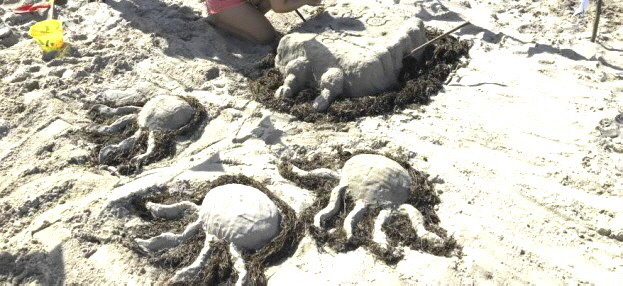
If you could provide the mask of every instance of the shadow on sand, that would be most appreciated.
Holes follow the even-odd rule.
[[[18,254],[13,254],[6,252],[0,252],[0,284],[31,284],[33,283],[41,285],[64,285],[65,279],[64,259],[62,246],[58,245],[51,252],[35,252],[22,255]]]
[[[571,49],[565,48],[558,48],[550,45],[535,43],[535,47],[530,47],[528,51],[528,57],[531,57],[537,54],[545,53],[559,55],[574,61],[598,61],[603,65],[618,71],[623,71],[623,68],[612,64],[607,61],[602,57],[594,58],[587,58],[584,56]],[[481,40],[488,43],[497,44],[506,38],[522,44],[527,44],[531,43],[519,39],[510,35],[500,32],[495,33],[488,29],[473,24],[473,23],[456,32],[457,35],[477,35],[482,33]],[[424,10],[418,14],[418,17],[426,21],[435,20],[442,21],[461,22],[466,20],[457,13],[450,11],[442,4],[439,2],[435,4],[438,9],[445,11],[444,13],[436,16],[431,14]],[[606,46],[600,43],[601,46],[606,50],[613,52],[621,52],[623,50]]]
[[[226,32],[218,30],[209,23],[206,17],[202,17],[200,12],[188,7],[175,4],[171,4],[158,0],[122,0],[120,1],[106,1],[106,5],[119,12],[121,17],[128,22],[130,27],[155,36],[158,41],[164,40],[166,42],[159,45],[163,50],[164,54],[171,57],[189,59],[205,59],[227,65],[246,76],[255,65],[260,64],[262,59],[275,48],[267,45],[257,45],[238,38]]]

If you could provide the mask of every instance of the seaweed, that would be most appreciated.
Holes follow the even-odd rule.
[[[408,57],[403,60],[403,67],[399,75],[397,88],[375,95],[352,98],[339,98],[331,104],[326,113],[317,112],[312,105],[313,101],[319,94],[319,89],[312,87],[305,88],[292,98],[278,98],[274,97],[275,91],[283,84],[283,75],[274,67],[265,70],[263,76],[250,82],[251,99],[258,101],[270,109],[280,112],[289,114],[301,121],[308,122],[350,122],[362,117],[384,115],[394,113],[415,105],[425,105],[431,103],[431,97],[436,95],[443,90],[444,83],[452,71],[456,70],[459,66],[463,57],[468,57],[468,53],[471,46],[469,42],[464,40],[460,41],[451,36],[447,36],[425,48],[420,60],[413,57]],[[440,30],[430,29],[426,32],[429,39],[442,34]]]
[[[277,264],[294,254],[304,234],[304,228],[300,223],[293,209],[275,195],[264,185],[252,179],[242,175],[224,175],[213,181],[197,183],[190,186],[188,191],[182,192],[167,192],[166,188],[154,192],[149,196],[133,198],[130,202],[130,211],[145,221],[145,223],[128,229],[132,234],[124,239],[122,244],[140,256],[147,256],[149,263],[163,270],[169,278],[179,269],[191,264],[203,247],[206,233],[201,234],[173,249],[151,256],[141,250],[133,239],[139,237],[143,238],[154,236],[164,232],[182,232],[186,225],[197,219],[197,214],[186,215],[180,220],[171,221],[152,217],[145,207],[147,201],[162,203],[172,203],[187,200],[199,204],[208,192],[215,187],[230,184],[241,184],[253,187],[263,192],[277,205],[281,214],[281,224],[279,234],[263,247],[254,251],[242,251],[241,255],[245,261],[248,283],[255,285],[267,285],[267,280],[263,272],[266,268]],[[192,281],[187,281],[183,284],[198,285],[233,285],[237,279],[237,273],[233,270],[227,242],[219,240],[211,244],[214,251],[208,264]]]
[[[412,205],[423,214],[426,229],[436,234],[445,241],[441,246],[435,246],[417,236],[408,217],[401,215],[395,215],[382,226],[387,235],[390,248],[384,249],[372,241],[374,221],[382,208],[374,206],[369,208],[362,219],[355,227],[351,241],[346,239],[346,234],[342,226],[347,215],[354,207],[354,200],[347,194],[340,207],[340,212],[327,221],[324,228],[318,228],[313,225],[314,216],[328,203],[332,189],[339,184],[337,180],[310,176],[299,176],[291,171],[293,165],[305,170],[321,168],[340,169],[347,160],[358,154],[380,154],[371,150],[359,150],[352,152],[347,152],[338,147],[336,156],[323,156],[316,154],[309,159],[283,160],[278,167],[279,173],[299,187],[311,190],[315,193],[316,197],[313,203],[301,213],[299,220],[305,225],[309,233],[314,239],[320,250],[327,246],[337,252],[347,252],[364,246],[377,258],[389,265],[397,264],[403,257],[397,247],[406,246],[412,249],[425,251],[434,255],[443,256],[461,255],[461,248],[453,237],[448,237],[447,232],[438,225],[440,221],[433,207],[441,202],[435,191],[433,183],[428,179],[429,175],[413,168],[407,163],[406,154],[381,154],[397,162],[407,169],[412,179],[411,193],[406,203]]]
[[[115,154],[108,164],[112,166],[117,166],[118,170],[121,175],[132,175],[140,172],[143,166],[159,161],[165,158],[174,156],[176,152],[176,139],[198,133],[201,131],[200,125],[207,119],[207,112],[204,106],[200,104],[198,100],[192,97],[186,96],[181,96],[181,98],[191,105],[195,111],[190,121],[179,129],[172,131],[154,131],[155,141],[155,150],[153,154],[141,162],[132,162],[131,159],[137,155],[145,152],[147,148],[148,130],[144,131],[131,149],[127,152]],[[97,145],[91,150],[90,161],[91,165],[95,166],[100,165],[98,157],[100,150],[105,146],[116,144],[129,137],[139,130],[138,124],[135,121],[127,126],[119,133],[109,135],[93,133],[86,131],[81,132],[82,137]],[[92,122],[100,124],[106,124],[110,123],[115,119],[104,119],[94,113],[90,115]]]

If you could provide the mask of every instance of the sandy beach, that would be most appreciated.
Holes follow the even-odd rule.
[[[61,52],[43,54],[27,32],[32,25],[47,18],[47,12],[16,14],[12,10],[27,2],[0,0],[0,284],[170,285],[172,275],[195,261],[207,240],[204,231],[172,250],[146,253],[135,242],[167,232],[180,233],[199,216],[194,212],[174,221],[155,217],[148,211],[147,202],[170,204],[187,201],[200,205],[208,190],[229,183],[253,185],[274,202],[281,215],[279,237],[257,252],[241,252],[250,285],[615,285],[623,282],[623,114],[623,0],[604,0],[596,42],[590,42],[597,5],[592,0],[585,15],[572,15],[580,1],[558,1],[325,0],[325,6],[298,9],[307,20],[305,26],[295,13],[266,15],[283,38],[326,22],[323,17],[362,19],[363,24],[338,33],[330,48],[348,78],[347,56],[363,41],[372,48],[363,49],[361,63],[368,52],[396,54],[403,42],[368,40],[372,33],[399,33],[417,30],[408,19],[421,19],[428,39],[467,21],[471,23],[421,53],[423,60],[407,62],[397,58],[388,59],[405,66],[394,72],[392,88],[382,94],[336,100],[322,113],[315,112],[313,102],[322,91],[313,86],[288,99],[273,96],[286,77],[280,69],[277,45],[254,45],[211,26],[204,3],[196,0],[139,0],[73,1],[55,7],[55,18],[63,22],[65,46]],[[400,216],[383,225],[392,251],[381,251],[372,231],[374,220],[387,206],[373,205],[355,228],[355,240],[344,242],[344,228],[357,204],[352,197],[345,198],[340,211],[325,230],[311,224],[339,182],[336,178],[303,176],[302,172],[324,167],[345,176],[344,163],[358,153],[375,153],[394,158],[411,176],[409,199],[405,199],[423,220],[422,227],[440,240],[434,245]],[[239,274],[229,241],[215,241],[211,261],[187,284],[234,285]],[[117,121],[126,112],[119,133],[102,129]],[[147,113],[157,114],[176,111],[175,117],[160,119]],[[307,59],[312,70],[319,59],[310,54]],[[122,142],[132,145],[125,154],[119,150]],[[367,83],[374,75],[343,90]],[[164,123],[168,129],[153,131]]]

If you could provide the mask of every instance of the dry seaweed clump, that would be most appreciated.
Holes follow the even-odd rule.
[[[304,229],[297,219],[296,214],[287,204],[276,196],[262,184],[252,179],[242,175],[226,175],[210,182],[187,184],[187,191],[179,192],[169,192],[164,188],[157,190],[148,196],[133,198],[130,203],[130,211],[145,222],[126,230],[131,234],[123,239],[123,244],[142,257],[146,257],[150,264],[166,272],[167,280],[174,275],[176,270],[190,265],[203,248],[205,237],[203,232],[189,241],[177,247],[155,255],[150,255],[144,252],[137,244],[134,239],[144,237],[150,237],[167,232],[181,233],[186,225],[197,219],[197,214],[188,214],[181,220],[166,220],[152,217],[145,205],[148,201],[159,203],[174,203],[186,200],[200,205],[207,192],[216,187],[231,184],[240,184],[253,187],[263,192],[276,204],[281,213],[280,233],[271,241],[257,251],[243,251],[241,254],[246,264],[247,280],[251,285],[267,285],[267,280],[263,272],[267,267],[277,264],[293,254],[304,234]],[[219,240],[211,244],[214,251],[208,264],[201,272],[190,281],[183,283],[193,285],[232,285],[238,280],[238,275],[234,269],[226,241]]]
[[[167,128],[151,128],[147,126],[140,126],[136,113],[139,109],[139,119],[142,111],[151,112],[143,107],[134,106],[113,108],[99,106],[90,110],[89,115],[94,125],[81,133],[83,137],[96,144],[91,153],[91,164],[96,165],[103,165],[114,166],[121,175],[129,175],[139,173],[144,166],[174,155],[176,151],[176,139],[196,134],[201,131],[201,126],[207,119],[207,112],[204,106],[195,98],[186,96],[172,97],[182,99],[193,111],[187,123],[178,128],[173,129]]]
[[[407,216],[400,214],[392,217],[382,225],[383,230],[387,235],[390,248],[383,248],[372,240],[375,219],[383,208],[376,206],[371,207],[364,215],[363,219],[354,227],[352,239],[348,240],[345,232],[342,226],[347,216],[354,208],[354,201],[352,197],[346,195],[340,212],[328,220],[322,229],[314,226],[314,217],[329,201],[332,189],[338,185],[338,180],[313,176],[301,176],[291,170],[293,166],[306,170],[311,170],[319,168],[340,169],[348,159],[360,154],[379,154],[373,151],[365,150],[349,152],[338,149],[337,156],[329,156],[323,157],[317,154],[308,159],[283,160],[279,166],[279,172],[285,178],[293,182],[298,186],[315,192],[316,198],[312,205],[303,211],[300,217],[301,223],[307,226],[307,230],[315,240],[319,248],[326,246],[338,252],[347,252],[362,246],[369,250],[379,259],[390,265],[398,262],[404,257],[400,251],[396,251],[398,247],[405,246],[415,250],[419,250],[439,256],[449,257],[455,255],[461,255],[461,248],[453,238],[448,236],[447,232],[438,225],[440,221],[433,207],[441,202],[435,191],[433,184],[428,178],[429,175],[414,169],[405,161],[406,156],[401,154],[397,156],[386,154],[381,154],[393,160],[407,169],[412,179],[410,190],[410,195],[406,203],[415,207],[424,217],[424,227],[429,231],[437,235],[443,240],[443,244],[434,244],[418,236]]]
[[[326,113],[316,112],[312,105],[314,100],[319,94],[319,89],[311,87],[304,89],[297,95],[291,98],[278,98],[274,96],[275,92],[283,83],[282,74],[275,68],[268,68],[261,77],[251,82],[250,86],[253,99],[276,111],[291,114],[301,121],[310,122],[349,122],[361,117],[383,115],[402,110],[411,105],[424,105],[430,103],[431,97],[437,95],[443,88],[444,83],[452,71],[456,70],[461,63],[461,58],[467,57],[471,44],[464,40],[460,41],[452,36],[447,36],[424,49],[422,59],[418,60],[412,57],[408,57],[403,60],[403,66],[398,80],[399,84],[397,88],[380,94],[353,98],[340,98],[333,102]],[[442,34],[438,29],[428,29],[426,33],[429,39]]]

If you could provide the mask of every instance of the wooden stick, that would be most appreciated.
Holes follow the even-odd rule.
[[[306,20],[300,12],[296,9],[295,10],[296,14],[301,18],[303,22],[306,22]]]
[[[591,41],[592,42],[594,43],[596,39],[599,21],[600,19],[602,3],[602,0],[597,0],[596,15],[594,23],[593,28],[592,34]]]
[[[50,0],[50,8],[48,16],[48,20],[49,20],[53,19],[54,15],[54,10],[55,2],[54,0]]]
[[[404,57],[405,58],[412,56],[413,54],[427,46],[446,36],[463,27],[470,24],[471,23],[467,21],[449,31],[448,31],[437,37],[425,43],[411,51],[409,54]]]

